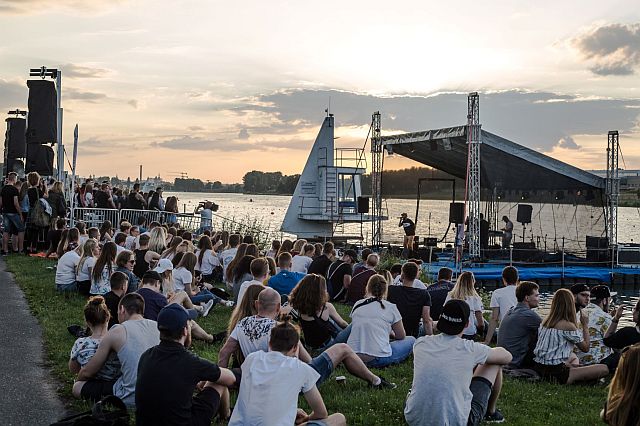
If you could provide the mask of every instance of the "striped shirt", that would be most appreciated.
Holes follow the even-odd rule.
[[[572,351],[575,344],[584,341],[582,330],[567,331],[554,328],[547,328],[541,325],[538,332],[538,340],[534,352],[534,361],[540,364],[547,365],[556,365],[561,364],[567,361]]]

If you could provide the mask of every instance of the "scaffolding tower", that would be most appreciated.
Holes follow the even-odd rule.
[[[468,154],[467,158],[466,191],[465,197],[468,223],[468,237],[469,255],[471,259],[476,259],[480,258],[480,198],[481,194],[480,179],[480,157],[481,135],[481,126],[479,123],[479,96],[477,92],[471,92],[468,97],[467,134]]]
[[[372,224],[371,243],[373,247],[380,247],[382,240],[382,174],[384,162],[384,153],[381,138],[381,116],[379,111],[372,114],[372,133],[371,142],[372,170],[371,189],[373,217]]]
[[[619,135],[618,131],[608,131],[607,161],[606,188],[607,211],[606,234],[610,246],[614,251],[617,246],[617,214],[620,190],[619,169],[618,163],[619,153]]]

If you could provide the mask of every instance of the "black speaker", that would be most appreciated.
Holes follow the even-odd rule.
[[[369,213],[369,197],[365,197],[361,196],[357,198],[357,213],[364,214]]]
[[[528,261],[534,258],[538,254],[538,250],[536,248],[535,243],[531,242],[513,242],[513,260],[518,261]]]
[[[640,264],[640,249],[636,248],[621,248],[618,253],[618,262],[622,264]]]
[[[27,153],[25,169],[25,173],[36,172],[43,176],[49,176],[53,175],[53,168],[54,152],[52,148],[46,145],[32,144],[27,144]]]
[[[7,158],[10,159],[24,158],[26,153],[26,120],[23,118],[6,118],[7,128],[5,135],[5,148],[7,151]]]
[[[29,111],[26,136],[26,142],[29,144],[38,144],[53,143],[57,142],[57,102],[55,86],[52,81],[44,80],[28,80],[27,85],[29,89],[28,106]]]
[[[605,262],[610,260],[610,254],[608,238],[606,237],[586,236],[586,242],[587,252],[586,257],[588,261],[597,262]]]
[[[460,224],[464,222],[464,203],[453,202],[450,203],[449,218],[449,223]]]
[[[531,222],[532,210],[533,209],[532,205],[524,204],[518,204],[517,215],[517,222],[523,224],[530,224]]]

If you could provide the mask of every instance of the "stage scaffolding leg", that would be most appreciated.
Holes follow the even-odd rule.
[[[372,133],[371,144],[372,166],[372,205],[373,213],[371,243],[373,247],[380,247],[382,238],[382,181],[383,159],[384,154],[381,139],[381,117],[380,112],[375,112],[372,116]]]
[[[608,216],[606,226],[606,235],[609,242],[612,259],[612,265],[614,264],[617,244],[617,216],[620,188],[618,159],[619,157],[619,135],[618,131],[608,131],[607,162],[606,193]]]
[[[467,204],[467,216],[469,224],[469,232],[468,236],[469,244],[469,254],[472,259],[480,259],[480,169],[481,127],[479,123],[479,96],[477,92],[473,92],[468,95],[467,136],[468,150],[466,184],[467,190],[466,198]]]

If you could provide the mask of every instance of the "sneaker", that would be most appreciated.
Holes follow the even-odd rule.
[[[505,421],[505,419],[501,412],[497,409],[492,414],[487,413],[484,418],[485,423],[486,422],[493,423],[501,423]]]
[[[384,378],[381,376],[377,376],[380,378],[381,382],[377,385],[370,384],[370,387],[377,389],[396,389],[397,387],[396,383],[389,382]]]
[[[0,254],[3,258],[4,257],[8,256],[8,252],[2,251],[1,250]]]
[[[205,303],[205,304],[203,307],[203,309],[202,316],[205,317],[208,315],[211,309],[214,305],[214,303],[213,299]]]
[[[229,300],[221,300],[220,303],[221,304],[228,307],[232,307],[236,304],[233,301]]]

